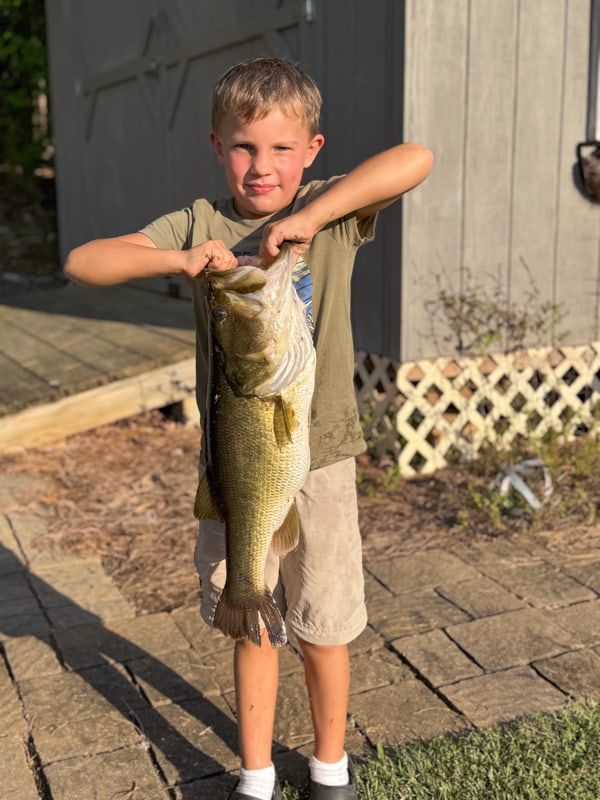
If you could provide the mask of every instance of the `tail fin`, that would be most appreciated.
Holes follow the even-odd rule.
[[[253,598],[244,599],[243,604],[232,602],[225,586],[217,605],[214,620],[214,625],[227,635],[235,639],[247,639],[261,647],[261,617],[266,629],[271,645],[277,647],[284,645],[287,641],[285,626],[281,613],[276,605],[271,592],[267,589],[264,595],[260,595]]]

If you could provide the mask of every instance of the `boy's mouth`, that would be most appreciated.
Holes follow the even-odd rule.
[[[255,184],[248,184],[248,188],[255,194],[267,194],[273,191],[276,187],[275,185]]]

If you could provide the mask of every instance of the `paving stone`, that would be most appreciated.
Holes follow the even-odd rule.
[[[399,596],[384,604],[374,605],[369,611],[369,617],[371,626],[388,640],[410,635],[461,622],[469,619],[468,615],[441,597],[433,591],[423,591]]]
[[[482,674],[482,669],[472,661],[440,630],[430,632],[410,637],[405,637],[392,642],[392,647],[410,662],[412,666],[434,686],[438,686]]]
[[[40,677],[46,675],[57,674],[63,671],[62,667],[50,640],[49,633],[34,636],[27,636],[6,640],[4,644],[5,653],[8,659],[13,676],[17,682],[30,678]]]
[[[0,797],[10,800],[39,800],[33,772],[29,766],[23,739],[7,736],[0,739],[0,773],[1,777],[0,792]]]
[[[79,563],[70,562],[56,566],[40,567],[32,579],[33,586],[41,602],[46,609],[57,609],[65,606],[88,611],[102,619],[116,619],[134,615],[134,611],[99,563],[82,559]]]
[[[138,748],[127,748],[89,757],[79,757],[54,763],[43,769],[52,797],[61,800],[103,800],[125,798],[129,800],[148,800],[166,797],[164,787],[153,767],[148,753]],[[86,791],[81,794],[84,786]]]
[[[349,710],[351,718],[366,735],[372,745],[380,744],[386,747],[396,746],[418,739],[429,739],[448,732],[457,732],[466,728],[467,724],[459,715],[455,713],[419,680],[403,681],[396,685],[350,697]]]
[[[600,600],[592,602],[580,603],[567,607],[546,612],[546,616],[554,623],[568,631],[586,646],[593,646],[600,645]]]
[[[491,539],[453,545],[451,551],[469,564],[478,566],[488,563],[513,563],[528,564],[545,559],[548,555],[548,549],[532,541],[525,542],[519,537],[519,542],[503,537]]]
[[[99,616],[78,606],[69,603],[68,605],[50,608],[46,612],[47,615],[53,628],[69,628],[78,625],[89,624],[93,624],[101,621]]]
[[[351,663],[351,674],[350,693],[354,694],[371,690],[376,688],[398,683],[402,681],[415,679],[413,673],[397,656],[385,648],[379,648],[375,651],[359,654],[353,657]]]
[[[372,603],[383,600],[386,600],[392,596],[392,592],[384,586],[366,569],[364,571],[364,583],[365,599],[368,607]]]
[[[349,644],[349,652],[351,657],[360,653],[364,652],[377,650],[385,645],[385,641],[381,635],[368,625],[359,636],[350,643]]]
[[[7,548],[0,539],[0,577],[2,577],[24,571],[26,567],[25,563],[17,557],[17,555]]]
[[[106,626],[107,631],[111,631],[152,655],[188,649],[188,643],[168,613],[159,613],[123,620],[109,622]]]
[[[306,687],[303,674],[295,673],[280,680],[277,701],[275,720],[274,738],[278,745],[293,749],[303,744],[313,741],[314,735]]]
[[[555,658],[535,663],[535,667],[543,676],[556,685],[563,691],[576,698],[591,696],[596,696],[600,694],[600,656],[592,650],[585,649],[564,654]]]
[[[51,549],[47,547],[41,548],[35,543],[47,532],[47,524],[42,518],[34,514],[19,512],[10,512],[7,516],[19,545],[25,555],[29,569],[34,572],[39,566],[60,562],[64,563],[68,561],[81,561],[79,557],[55,548]]]
[[[395,594],[414,592],[448,583],[477,578],[479,574],[472,566],[466,564],[454,554],[441,550],[425,550],[406,556],[400,556],[377,562],[369,562],[366,569]]]
[[[44,728],[56,723],[57,718],[67,723],[104,714],[108,714],[117,709],[127,710],[147,706],[127,677],[121,665],[108,665],[103,667],[96,667],[76,673],[71,672],[25,680],[19,684],[27,717],[36,728]]]
[[[43,765],[80,756],[89,756],[139,744],[141,740],[141,735],[132,722],[117,710],[107,714],[102,714],[87,718],[79,719],[73,722],[65,722],[61,716],[56,716],[55,721],[43,729],[33,725],[34,744]]]
[[[4,745],[3,737],[8,736],[23,736],[27,732],[28,728],[17,692],[4,663],[0,659],[0,754]]]
[[[12,574],[24,570],[26,567],[23,554],[15,537],[7,517],[0,514],[0,575],[3,576]]]
[[[4,617],[0,617],[0,641],[4,641],[11,638],[33,635],[46,632],[49,627],[48,621],[41,610],[37,612],[33,611],[29,613],[16,614]]]
[[[449,627],[446,632],[481,666],[486,670],[492,671],[525,664],[553,656],[566,651],[578,648],[581,644],[578,639],[557,625],[541,612],[531,609],[524,609]]]
[[[58,649],[65,664],[75,670],[96,665],[100,665],[110,661],[124,661],[129,658],[141,657],[147,655],[126,640],[107,629],[100,623],[77,625],[64,630],[57,630],[54,635]]]
[[[222,650],[232,649],[235,644],[231,638],[224,635],[217,629],[210,626],[202,619],[198,607],[173,612],[171,616],[173,620],[186,639],[196,651],[203,655],[207,655]]]
[[[16,509],[20,506],[27,506],[33,497],[44,491],[48,485],[48,480],[38,473],[32,472],[26,472],[10,473],[5,471],[0,477],[0,513],[4,513]]]
[[[535,563],[523,564],[489,563],[480,567],[484,572],[502,584],[515,594],[538,607],[551,606],[561,606],[585,600],[592,600],[596,598],[595,593],[583,586],[579,582],[565,574],[550,563],[540,561]]]
[[[237,726],[227,703],[220,696],[207,699],[185,701],[179,704],[171,704],[140,712],[137,716],[143,735],[150,744],[164,774],[170,785],[212,775],[223,769],[232,769],[240,764],[237,752]]]
[[[225,774],[220,776],[207,778],[178,786],[171,790],[173,794],[174,800],[201,800],[203,797],[212,800],[228,800],[232,790],[236,785],[238,780],[237,776]]]
[[[190,649],[173,653],[161,654],[160,659],[154,658],[135,659],[127,662],[127,668],[134,676],[136,682],[153,706],[211,695],[219,694],[220,689],[212,670],[202,662],[200,655]]]
[[[113,663],[81,669],[77,674],[82,678],[97,692],[109,701],[115,709],[125,712],[148,707],[148,702],[134,684],[126,668],[121,663]]]
[[[564,568],[567,573],[592,590],[600,594],[600,560],[595,559],[591,561],[587,560],[584,562],[566,564]]]
[[[64,662],[74,669],[101,664],[108,660],[121,662],[151,655],[157,657],[164,653],[187,649],[190,646],[168,613],[160,613],[123,620],[109,622],[105,625],[97,624],[82,625],[55,632],[55,638]]]
[[[488,578],[482,576],[475,579],[452,584],[444,584],[437,589],[440,594],[473,617],[478,618],[513,610],[525,607],[524,602]]]
[[[2,576],[0,583],[0,615],[7,616],[11,614],[28,613],[33,609],[39,610],[40,606],[33,591],[25,573],[14,573],[14,574]]]
[[[490,726],[497,723],[540,712],[551,712],[565,705],[565,695],[539,676],[529,667],[520,667],[470,679],[452,685],[443,687],[439,690],[479,728]]]

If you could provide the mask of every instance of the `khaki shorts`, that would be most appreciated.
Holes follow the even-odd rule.
[[[265,571],[265,577],[286,622],[287,628],[309,643],[328,645],[347,644],[361,633],[367,623],[362,565],[362,546],[358,523],[356,488],[355,459],[350,458],[335,464],[310,472],[302,489],[296,496],[300,522],[300,539],[297,549],[280,558],[269,550]],[[201,615],[212,626],[217,602],[225,582],[225,525],[213,520],[202,520],[194,557],[202,588]]]

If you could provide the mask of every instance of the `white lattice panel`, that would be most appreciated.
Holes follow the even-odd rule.
[[[576,347],[546,348],[483,357],[437,358],[399,365],[391,361],[368,354],[358,353],[355,383],[366,435],[371,451],[381,455],[383,451],[394,454],[403,476],[430,473],[446,465],[455,456],[473,458],[486,441],[506,449],[518,438],[540,438],[551,429],[568,437],[595,428],[599,421],[598,408],[600,404],[600,343]]]

